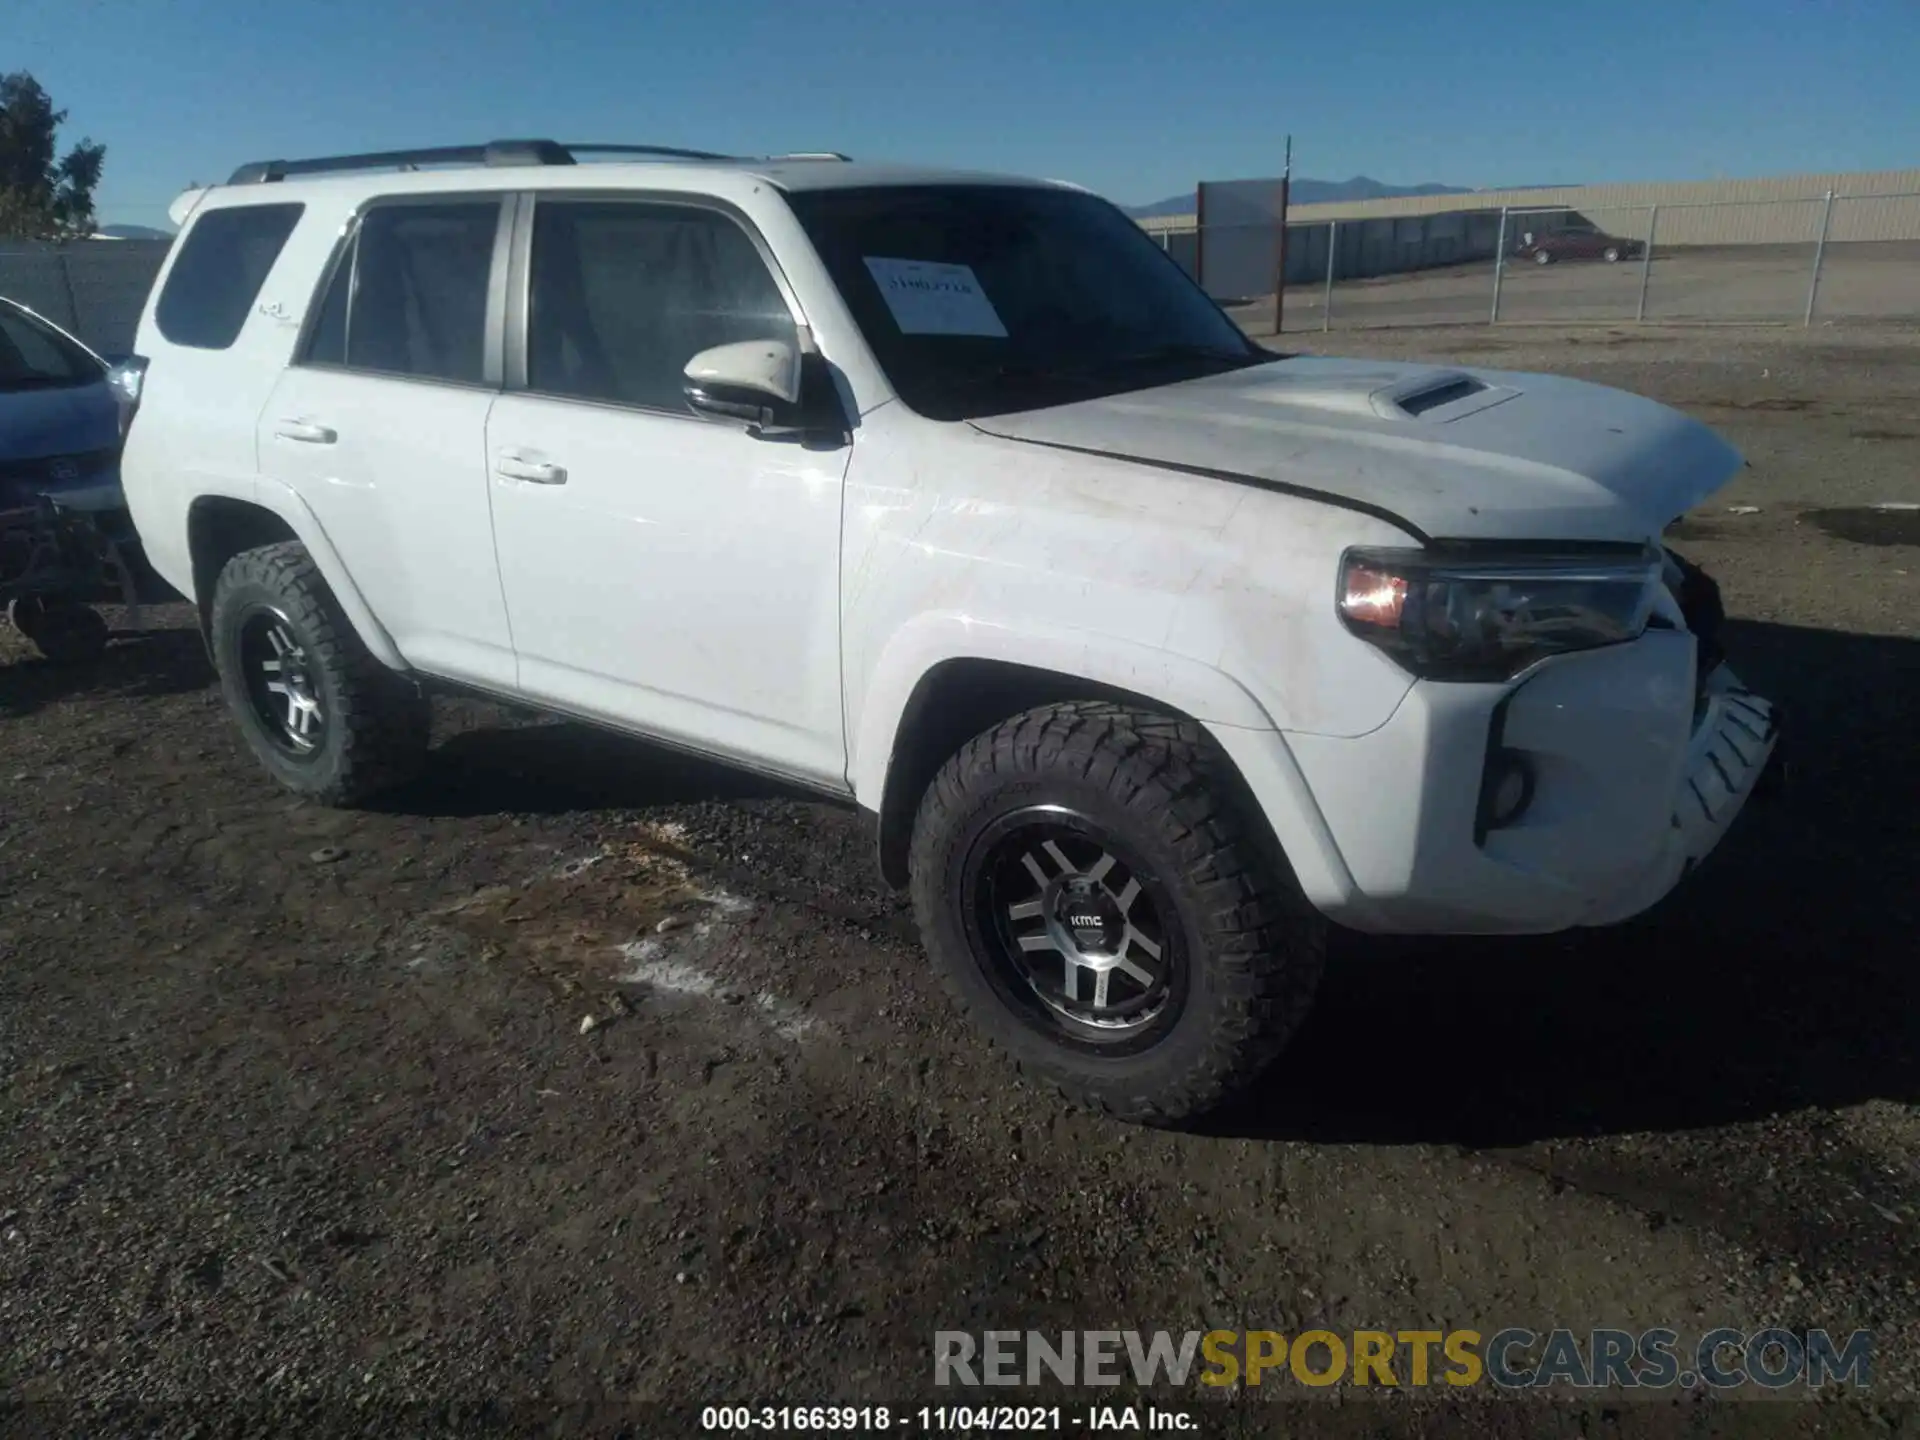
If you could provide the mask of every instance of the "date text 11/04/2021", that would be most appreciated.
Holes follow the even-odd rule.
[[[1183,1409],[1127,1404],[1065,1406],[959,1405],[908,1407],[874,1406],[707,1406],[701,1412],[702,1430],[741,1433],[765,1431],[881,1431],[896,1430],[961,1433],[1058,1432],[1065,1430],[1193,1433],[1201,1428],[1196,1417]]]

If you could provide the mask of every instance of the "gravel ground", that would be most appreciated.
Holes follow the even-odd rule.
[[[529,1433],[561,1404],[926,1398],[936,1329],[1273,1328],[1808,1327],[1874,1330],[1873,1409],[1740,1405],[1741,1425],[1904,1432],[1920,1382],[1920,982],[1914,969],[1920,539],[1875,501],[1920,501],[1920,337],[1899,332],[1492,332],[1482,329],[1333,337],[1341,350],[1563,371],[1656,394],[1726,429],[1754,466],[1682,528],[1685,548],[1723,580],[1736,669],[1791,709],[1792,788],[1749,812],[1715,859],[1655,913],[1621,929],[1525,941],[1337,941],[1324,1001],[1269,1084],[1196,1134],[1143,1132],[1071,1110],[1014,1078],[948,1011],[852,816],[632,744],[475,705],[443,703],[430,775],[376,812],[328,813],[276,793],[241,752],[183,613],[86,668],[60,672],[0,642],[0,1389],[14,1425],[72,1432],[265,1433]],[[1548,1413],[1427,1394],[1315,1409],[1353,1423],[1524,1434],[1623,1433],[1623,1423],[1714,1424],[1670,1395]],[[1281,1416],[1252,1393],[1202,1409],[1211,1434]],[[687,1429],[665,1413],[631,1408],[601,1419],[639,1434]],[[76,1405],[159,1406],[115,1419]]]

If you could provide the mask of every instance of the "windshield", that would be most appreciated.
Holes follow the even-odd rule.
[[[1110,203],[1082,192],[1025,186],[943,185],[804,191],[787,196],[893,386],[907,406],[934,419],[955,420],[1051,405],[1168,383],[1282,358],[1253,344],[1143,231]]]
[[[0,303],[0,393],[83,385],[103,378],[100,366],[82,349],[57,332],[11,306]]]

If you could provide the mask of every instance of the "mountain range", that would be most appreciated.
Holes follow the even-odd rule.
[[[99,227],[93,234],[101,237],[116,239],[171,240],[174,234],[172,230],[132,224],[112,224]]]

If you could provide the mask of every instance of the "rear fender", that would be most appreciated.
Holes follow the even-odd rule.
[[[294,489],[278,481],[261,476],[248,499],[279,516],[305,547],[363,644],[387,668],[405,672],[409,667],[393,640],[374,615],[317,516]]]

